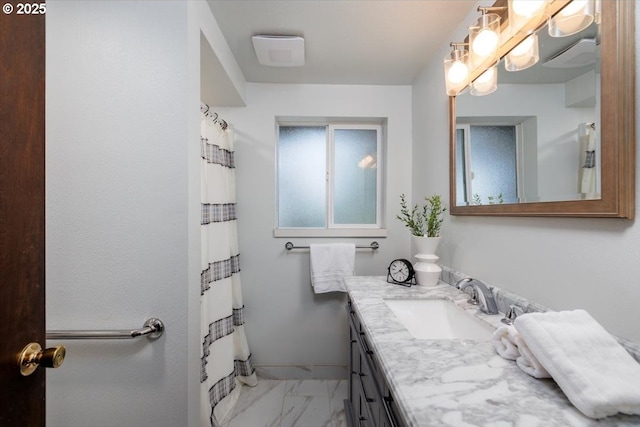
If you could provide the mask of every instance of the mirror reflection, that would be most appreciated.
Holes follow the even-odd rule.
[[[504,58],[499,65],[499,89],[487,96],[471,96],[468,92],[456,97],[456,205],[463,206],[596,199],[601,198],[600,139],[600,28],[596,22],[583,31],[568,37],[550,37],[546,27],[538,31],[540,61],[534,66],[518,72],[505,71]]]

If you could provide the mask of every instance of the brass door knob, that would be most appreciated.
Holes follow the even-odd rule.
[[[66,353],[66,348],[62,345],[42,350],[42,347],[37,343],[30,343],[24,348],[18,356],[18,361],[20,372],[23,376],[29,376],[40,366],[50,368],[56,368],[63,364]]]

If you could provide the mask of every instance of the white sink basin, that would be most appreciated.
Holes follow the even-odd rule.
[[[437,340],[448,339],[490,340],[494,329],[493,327],[460,308],[451,301],[444,299],[385,299],[384,302],[407,329],[414,338],[423,339],[432,339]]]

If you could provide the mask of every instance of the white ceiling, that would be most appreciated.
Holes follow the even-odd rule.
[[[456,28],[476,5],[476,0],[416,0],[412,1],[394,0],[300,0],[276,1],[268,0],[208,0],[209,6],[247,81],[267,83],[363,84],[384,85],[402,85],[411,84],[431,57],[439,51]],[[259,34],[303,36],[305,40],[306,62],[303,67],[270,67],[259,64],[253,49],[251,37]]]

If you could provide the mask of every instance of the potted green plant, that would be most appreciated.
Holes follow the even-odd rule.
[[[417,204],[410,209],[407,204],[405,195],[401,193],[401,209],[400,214],[396,216],[402,222],[410,229],[415,243],[419,253],[428,254],[434,254],[440,240],[440,232],[444,218],[443,214],[447,209],[442,204],[441,195],[434,195],[430,197],[425,197],[425,204],[421,206]]]

